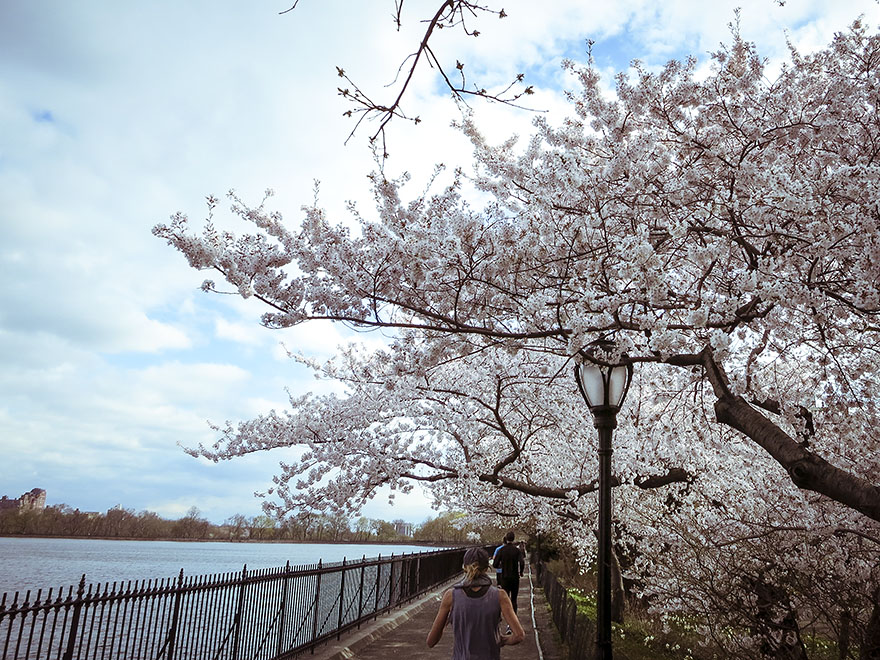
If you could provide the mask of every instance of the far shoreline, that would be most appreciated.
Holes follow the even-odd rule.
[[[366,540],[361,541],[345,540],[321,540],[265,539],[191,538],[159,537],[154,538],[132,537],[84,536],[25,534],[0,534],[0,538],[20,538],[86,540],[128,541],[153,541],[190,543],[197,542],[259,544],[300,544],[323,545],[374,545],[378,546],[403,545],[433,548],[447,548],[468,545],[464,543],[408,540],[388,541]]]

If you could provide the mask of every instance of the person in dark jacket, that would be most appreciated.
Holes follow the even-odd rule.
[[[426,640],[427,647],[434,647],[441,639],[445,625],[451,622],[454,636],[452,660],[500,660],[500,646],[520,644],[524,639],[525,634],[507,594],[502,590],[492,585],[487,573],[489,569],[489,556],[485,549],[477,547],[468,549],[464,555],[463,566],[466,577],[463,582],[446,591],[442,597],[440,607]],[[510,634],[499,635],[498,624],[501,617],[507,622]]]
[[[504,537],[504,545],[496,552],[493,562],[494,567],[501,570],[499,583],[511,600],[514,612],[517,612],[517,598],[519,587],[519,581],[524,572],[525,563],[524,554],[514,543],[515,535],[511,530]]]

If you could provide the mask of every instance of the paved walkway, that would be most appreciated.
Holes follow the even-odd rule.
[[[343,635],[342,639],[316,650],[313,657],[317,660],[447,660],[452,656],[452,631],[447,628],[440,642],[431,650],[426,646],[425,639],[436,615],[443,589],[439,589],[421,600],[381,617],[374,623]],[[518,603],[518,615],[526,634],[525,641],[519,645],[501,648],[501,660],[561,660],[561,653],[556,632],[551,620],[542,589],[532,582],[534,573],[528,573],[521,581]]]

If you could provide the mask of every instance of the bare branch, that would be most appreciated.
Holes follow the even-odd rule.
[[[397,74],[405,73],[395,96],[388,104],[375,101],[358,85],[350,79],[341,67],[337,67],[339,75],[351,86],[339,89],[340,95],[356,106],[343,114],[347,116],[359,115],[358,120],[346,139],[346,143],[352,138],[366,118],[378,118],[378,126],[369,137],[370,144],[381,146],[382,159],[387,158],[386,129],[393,118],[405,119],[416,124],[421,122],[420,116],[411,116],[403,110],[403,102],[418,68],[424,58],[431,67],[435,68],[454,98],[463,103],[466,97],[476,97],[521,109],[534,110],[518,104],[521,97],[534,94],[533,86],[526,86],[516,93],[511,90],[524,83],[524,74],[519,74],[505,87],[499,91],[493,92],[467,81],[462,63],[456,60],[455,65],[460,81],[454,82],[447,73],[447,69],[429,45],[438,30],[458,27],[469,37],[479,37],[480,31],[467,27],[466,16],[475,17],[480,13],[490,13],[502,18],[508,16],[504,10],[494,10],[471,0],[445,0],[437,8],[432,17],[424,21],[427,25],[417,48],[403,60]],[[403,0],[396,0],[393,20],[398,30],[402,27]],[[390,84],[397,85],[398,77]]]
[[[289,8],[283,11],[279,12],[279,15],[283,15],[294,10],[298,4],[299,0],[295,0],[292,6]]]

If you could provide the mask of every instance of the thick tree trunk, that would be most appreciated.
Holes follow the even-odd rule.
[[[751,582],[757,598],[756,624],[753,632],[762,639],[760,649],[763,657],[775,660],[808,660],[806,652],[802,641],[795,611],[785,590],[767,582],[760,577]]]
[[[874,592],[872,597],[873,603],[872,613],[864,633],[861,645],[860,660],[880,660],[880,586]]]
[[[852,626],[852,614],[847,610],[843,610],[840,616],[840,632],[838,638],[838,654],[839,660],[846,660],[849,654]]]
[[[687,356],[679,355],[667,361],[672,364],[685,365],[702,365],[717,400],[714,407],[717,420],[741,432],[759,445],[787,471],[793,483],[800,488],[820,493],[875,520],[880,521],[880,487],[856,475],[839,468],[807,449],[806,445],[790,436],[742,397],[731,392],[728,379],[721,365],[716,362],[708,349],[699,354]]]
[[[793,483],[800,488],[815,491],[846,505],[880,522],[880,488],[861,478],[838,468],[819,456],[807,450],[803,444],[796,441],[741,397],[731,395],[719,399],[715,405],[716,418],[723,423],[742,432],[766,450],[788,473]]]

